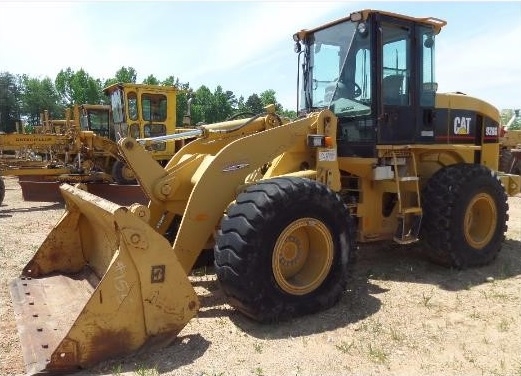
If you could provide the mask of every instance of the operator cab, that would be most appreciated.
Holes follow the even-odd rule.
[[[110,111],[110,106],[104,105],[82,105],[80,110],[81,112],[80,125],[82,130],[92,131],[99,136],[109,138],[110,120],[111,122]]]
[[[434,39],[446,22],[432,18],[414,18],[380,11],[364,10],[312,30],[304,30],[294,35],[295,49],[299,54],[300,80],[299,114],[303,115],[312,111],[328,108],[336,114],[339,122],[337,135],[338,155],[343,156],[376,157],[376,145],[426,143],[434,143],[434,116],[436,85],[434,74]]]

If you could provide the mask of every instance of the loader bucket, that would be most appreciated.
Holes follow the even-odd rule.
[[[167,346],[199,309],[199,302],[192,286],[167,240],[147,224],[148,208],[140,205],[124,207],[105,200],[73,186],[64,184],[60,188],[66,204],[65,214],[44,241],[32,259],[24,268],[21,276],[9,283],[27,374],[45,374],[68,373],[92,366],[104,360],[132,353],[139,350]]]

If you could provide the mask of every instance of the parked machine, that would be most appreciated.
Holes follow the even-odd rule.
[[[194,130],[168,136],[121,139],[117,145],[150,200],[149,205],[119,206],[70,185],[60,187],[67,204],[64,215],[10,287],[28,372],[69,372],[142,349],[151,349],[169,344],[199,309],[199,301],[188,276],[201,252],[213,244],[216,276],[231,305],[256,321],[271,322],[324,310],[337,302],[346,288],[349,266],[357,244],[387,240],[405,244],[419,241],[427,256],[435,261],[458,269],[490,263],[500,251],[507,227],[508,195],[520,192],[520,176],[498,173],[500,111],[482,100],[457,93],[437,94],[434,73],[434,39],[446,23],[436,18],[416,18],[381,11],[363,10],[316,28],[297,32],[293,37],[299,58],[299,118],[286,124],[269,105],[264,115],[201,126]],[[178,141],[195,136],[162,167],[146,149],[170,139]]]
[[[500,171],[514,174],[521,175],[521,129],[511,129],[511,127],[520,116],[519,113],[520,109],[515,109],[512,116],[506,124],[502,126],[500,136]]]
[[[83,104],[66,110],[65,119],[51,120],[46,112],[42,113],[40,125],[34,127],[34,132],[28,133],[21,131],[0,135],[0,176],[18,176],[21,182],[26,180],[39,182],[62,181],[71,182],[112,181],[111,170],[114,163],[120,157],[116,141],[99,135],[108,134],[110,114],[110,105],[95,105]],[[38,185],[36,190],[40,191],[44,185]],[[27,187],[22,183],[22,192]]]
[[[41,125],[37,126],[33,134],[16,133],[0,135],[0,154],[9,151],[16,151],[17,155],[9,155],[0,160],[0,176],[19,176],[24,197],[36,197],[40,200],[58,195],[58,185],[63,182],[74,183],[115,183],[119,185],[136,185],[135,173],[127,165],[118,150],[117,141],[126,136],[137,138],[168,135],[176,133],[176,98],[178,90],[173,86],[164,86],[127,83],[112,85],[103,90],[110,100],[111,105],[78,105],[66,113],[65,119],[57,120],[49,119],[47,113],[43,113]],[[159,164],[164,165],[184,143],[184,141],[170,141],[156,144],[148,150]],[[117,195],[117,189],[106,184],[95,186],[95,191],[106,197]],[[141,197],[143,192],[138,187],[134,196]],[[119,189],[128,191],[130,187]]]

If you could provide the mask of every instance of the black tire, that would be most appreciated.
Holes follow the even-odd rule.
[[[499,171],[505,172],[507,173],[521,175],[521,164],[519,160],[515,160],[515,158],[511,151],[506,149],[500,151]]]
[[[0,177],[0,205],[2,204],[3,200],[5,197],[5,184],[2,177]]]
[[[422,196],[424,212],[421,233],[427,252],[428,257],[435,262],[449,267],[464,268],[488,264],[495,259],[500,251],[507,227],[508,215],[508,203],[506,193],[496,174],[489,169],[481,165],[471,164],[457,164],[440,169],[427,183]]]
[[[112,170],[112,176],[114,180],[117,184],[124,185],[128,185],[137,184],[137,180],[136,180],[134,172],[122,161],[116,160],[113,165]]]
[[[222,288],[232,305],[253,319],[263,322],[271,322],[312,313],[331,307],[338,301],[346,287],[350,257],[354,249],[354,234],[352,218],[340,197],[325,186],[309,179],[282,177],[267,180],[251,186],[239,195],[223,218],[217,235],[215,249],[215,269]]]

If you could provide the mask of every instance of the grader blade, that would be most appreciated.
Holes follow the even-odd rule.
[[[149,209],[141,205],[123,207],[100,198],[78,188],[65,184],[60,188],[68,209],[23,270],[22,275],[11,282],[10,288],[27,374],[49,374],[73,372],[111,358],[129,354],[139,350],[147,350],[168,345],[196,313],[199,307],[197,296],[186,274],[179,263],[168,241],[148,225]]]

